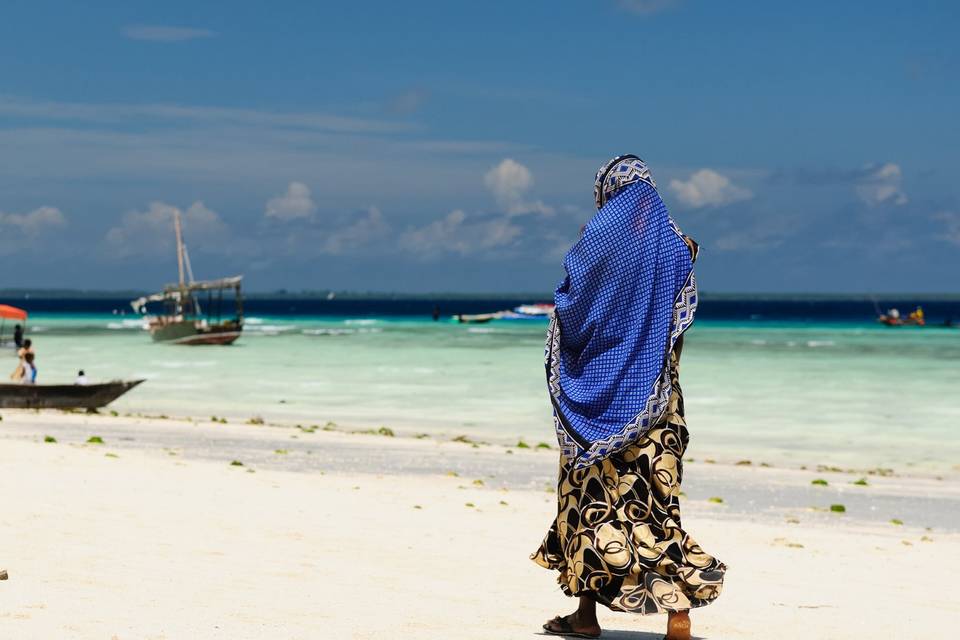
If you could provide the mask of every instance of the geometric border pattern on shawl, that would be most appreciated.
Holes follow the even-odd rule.
[[[663,368],[652,386],[647,402],[638,415],[619,432],[592,444],[590,448],[580,453],[581,447],[566,429],[554,406],[554,424],[562,454],[566,459],[575,459],[574,468],[583,468],[624,449],[636,442],[656,424],[668,406],[672,389],[667,373],[669,357],[678,339],[692,325],[698,304],[698,293],[695,275],[692,269],[674,302],[670,343]],[[560,383],[560,328],[556,316],[551,320],[545,347],[545,365],[547,369],[548,387],[553,398],[559,398],[561,390]],[[683,234],[671,218],[671,227],[682,240]]]

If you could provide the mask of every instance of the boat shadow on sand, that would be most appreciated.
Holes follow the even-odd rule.
[[[664,633],[660,632],[625,630],[608,629],[604,629],[601,636],[603,640],[664,640]],[[550,638],[565,637],[547,633],[542,631],[536,635],[546,638]],[[706,638],[701,636],[693,635],[691,640],[706,640]]]

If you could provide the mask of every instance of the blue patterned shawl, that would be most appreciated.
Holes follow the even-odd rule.
[[[598,174],[595,194],[599,210],[564,259],[567,276],[555,292],[556,311],[548,333],[546,356],[547,379],[554,410],[555,427],[564,456],[574,460],[576,467],[585,467],[633,444],[655,425],[668,406],[672,388],[669,373],[670,354],[678,338],[692,323],[698,301],[693,271],[694,243],[689,244],[669,215],[646,165],[636,156],[622,156],[609,161]]]

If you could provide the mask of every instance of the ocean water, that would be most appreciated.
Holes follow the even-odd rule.
[[[114,315],[108,311],[44,310],[32,314],[30,322],[41,382],[70,382],[81,368],[94,380],[143,377],[148,381],[110,407],[120,412],[196,417],[226,416],[232,423],[258,416],[273,422],[322,425],[330,421],[349,428],[389,427],[399,432],[472,436],[498,442],[554,443],[543,369],[544,321],[503,321],[469,326],[423,316],[423,305],[366,307],[361,302],[346,315],[308,315],[284,302],[252,309],[243,338],[231,347],[190,347],[153,343],[137,317]],[[886,328],[870,322],[870,312],[854,318],[807,309],[802,313],[749,303],[728,314],[704,311],[685,341],[681,373],[692,440],[689,456],[727,461],[748,460],[796,466],[823,464],[860,468],[887,467],[903,471],[938,474],[957,472],[960,454],[960,330],[948,328]],[[477,302],[460,305],[468,312],[483,310]],[[13,357],[0,356],[0,367],[15,365]]]

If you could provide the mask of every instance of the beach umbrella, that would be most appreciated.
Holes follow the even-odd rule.
[[[27,317],[27,312],[22,309],[0,303],[0,319],[21,320],[25,321]]]
[[[27,312],[21,309],[0,303],[0,343],[3,343],[4,328],[7,320],[21,321],[26,325]]]

